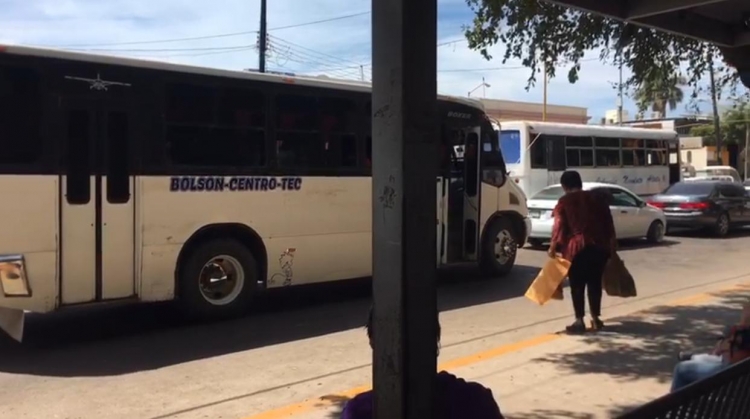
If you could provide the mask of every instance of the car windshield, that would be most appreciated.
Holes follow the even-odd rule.
[[[671,185],[668,189],[664,191],[663,195],[675,195],[698,196],[705,196],[710,195],[714,188],[714,183],[710,182],[692,181],[694,182],[682,182]]]
[[[564,195],[564,189],[560,186],[552,186],[554,187],[549,187],[542,190],[532,197],[531,199],[538,200],[557,200]]]

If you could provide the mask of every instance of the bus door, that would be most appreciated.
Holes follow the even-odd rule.
[[[60,181],[60,232],[61,242],[60,269],[61,305],[127,298],[135,295],[134,272],[135,265],[134,238],[134,179],[130,174],[131,150],[133,131],[133,122],[128,101],[129,94],[117,89],[129,89],[126,85],[97,88],[73,79],[65,87],[73,94],[60,99],[62,122],[60,132],[64,163]]]
[[[480,139],[481,133],[481,127],[473,127],[466,132],[465,140],[464,167],[463,222],[464,226],[463,233],[464,244],[463,245],[463,260],[477,260],[478,253],[479,233],[480,211],[481,171],[480,157],[481,143]]]
[[[678,141],[667,141],[668,147],[668,152],[669,182],[670,185],[681,181],[681,169],[679,148],[678,145],[679,145]]]
[[[480,127],[468,127],[463,129],[448,128],[445,145],[449,156],[441,170],[441,177],[439,189],[442,193],[442,199],[437,199],[442,205],[439,215],[444,227],[440,233],[438,245],[443,249],[440,254],[440,262],[445,263],[451,263],[469,260],[476,260],[477,254],[479,219],[480,174],[479,153]]]

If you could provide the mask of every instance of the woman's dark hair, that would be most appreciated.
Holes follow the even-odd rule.
[[[582,180],[580,174],[576,171],[570,170],[564,172],[561,176],[560,180],[560,184],[566,189],[581,189],[583,185],[582,184]]]

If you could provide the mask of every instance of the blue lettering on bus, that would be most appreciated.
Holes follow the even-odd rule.
[[[301,190],[302,184],[302,177],[264,177],[242,176],[231,177],[215,176],[174,176],[170,178],[170,192],[215,192],[230,191],[234,192],[241,191],[273,191],[280,189],[283,191],[297,191]]]

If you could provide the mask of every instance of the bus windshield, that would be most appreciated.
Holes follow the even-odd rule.
[[[499,133],[499,140],[500,148],[507,164],[517,164],[521,163],[521,147],[520,130],[501,130]]]

